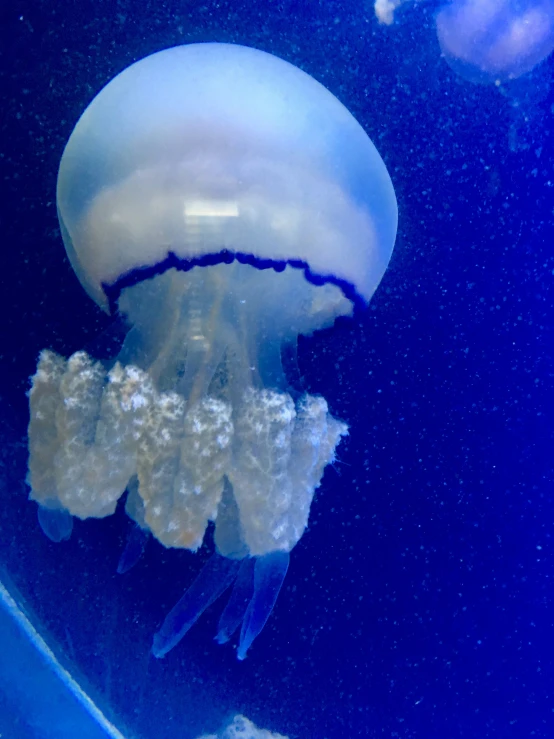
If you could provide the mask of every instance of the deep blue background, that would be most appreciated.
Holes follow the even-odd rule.
[[[554,205],[552,60],[511,88],[477,87],[458,79],[441,59],[433,29],[433,3],[405,9],[396,28],[378,27],[370,3],[303,0],[284,2],[142,2],[25,0],[0,7],[0,367],[5,487],[2,491],[0,558],[44,628],[105,708],[140,737],[191,739],[202,731],[214,730],[227,713],[239,709],[259,723],[299,738],[394,737],[426,739],[554,737],[553,610],[553,400]],[[151,542],[145,560],[123,579],[114,573],[128,523],[122,514],[105,521],[76,522],[72,540],[57,547],[42,536],[24,487],[26,392],[39,350],[47,346],[67,355],[88,343],[110,323],[85,295],[66,261],[55,214],[55,178],[63,146],[83,108],[109,79],[134,60],[170,45],[207,40],[240,42],[272,52],[303,68],[336,94],[367,130],[386,162],[395,186],[400,210],[399,236],[391,265],[366,315],[299,343],[300,362],[308,390],[325,394],[335,415],[348,421],[352,432],[317,495],[308,532],[294,551],[287,580],[272,618],[244,663],[211,641],[221,606],[215,606],[182,644],[160,662],[148,656],[152,633],[210,552],[173,552]]]

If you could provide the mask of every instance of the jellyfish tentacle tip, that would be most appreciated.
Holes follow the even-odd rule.
[[[52,542],[57,543],[70,539],[73,528],[73,518],[67,510],[59,506],[58,501],[46,501],[46,505],[39,504],[37,510],[37,515],[39,523],[43,532]]]
[[[243,661],[254,640],[262,631],[273,609],[288,570],[290,559],[290,553],[283,551],[274,551],[256,559],[254,570],[254,591],[243,620],[237,655],[238,661]]]
[[[116,572],[121,575],[126,573],[135,566],[144,554],[146,546],[150,537],[150,532],[142,527],[136,522],[129,531],[126,544],[118,562]]]
[[[220,617],[217,633],[215,637],[216,642],[221,645],[227,643],[243,622],[248,606],[254,591],[254,578],[255,558],[251,557],[246,557],[242,562],[228,602]]]

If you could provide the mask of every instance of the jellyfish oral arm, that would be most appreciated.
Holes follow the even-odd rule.
[[[305,530],[315,489],[319,486],[326,466],[334,459],[336,447],[342,436],[347,435],[347,425],[330,416],[326,401],[320,396],[304,396],[295,404],[288,394],[268,390],[262,391],[246,390],[236,411],[235,430],[237,450],[234,464],[228,475],[238,504],[242,534],[251,556],[259,556],[276,551],[291,551]]]
[[[248,650],[254,640],[263,629],[274,607],[289,566],[289,552],[277,551],[265,555],[256,559],[254,570],[254,591],[244,617],[237,654],[238,660],[244,660]]]
[[[247,557],[242,562],[228,602],[220,617],[216,639],[219,644],[223,644],[229,641],[230,639],[243,622],[248,607],[253,595],[254,589],[254,570],[256,559]]]
[[[216,641],[221,644],[227,642],[238,627],[242,624],[237,654],[238,660],[244,660],[250,646],[263,629],[273,609],[288,569],[290,556],[288,552],[277,551],[255,558],[248,558],[242,561],[223,557],[217,553],[212,556],[192,584],[166,617],[161,628],[155,635],[152,650],[155,657],[161,658],[177,645],[206,609],[235,582],[231,597],[220,619]]]
[[[330,415],[323,397],[304,395],[296,404],[287,393],[247,388],[233,404],[208,396],[189,407],[177,393],[157,393],[149,377],[136,367],[116,364],[108,374],[81,351],[66,361],[50,352],[42,352],[30,395],[31,419],[29,432],[31,496],[45,506],[40,524],[53,541],[65,538],[72,517],[102,516],[112,512],[119,497],[129,488],[126,510],[136,523],[117,571],[124,573],[140,558],[150,531],[163,543],[195,550],[202,542],[209,519],[215,521],[217,552],[166,619],[154,641],[153,653],[160,658],[176,645],[208,606],[241,575],[219,629],[218,641],[227,641],[242,620],[238,657],[242,660],[271,613],[288,567],[289,555],[306,528],[313,496],[347,426]],[[80,409],[79,424],[72,415],[75,406]],[[109,462],[113,467],[113,476],[105,478]],[[246,555],[251,562],[239,563]]]
[[[160,630],[155,634],[152,651],[155,657],[162,658],[178,643],[202,614],[235,580],[240,566],[240,561],[226,558],[216,553],[210,558],[193,583],[166,617]]]
[[[58,501],[45,501],[43,505],[39,503],[38,510],[38,521],[45,535],[52,541],[56,543],[69,539],[71,535],[73,527],[73,519],[70,513],[66,510],[60,507]],[[48,506],[52,503],[52,507]]]
[[[139,524],[135,523],[129,533],[126,545],[117,565],[117,574],[124,574],[134,567],[143,555],[150,535],[149,531],[142,528]]]
[[[333,460],[337,444],[348,431],[345,424],[331,417],[323,397],[305,395],[295,404],[287,393],[247,388],[234,404],[208,396],[189,407],[179,393],[157,393],[148,375],[137,367],[116,364],[107,375],[99,363],[95,363],[82,351],[65,360],[51,352],[42,352],[30,394],[29,459],[29,481],[32,498],[50,508],[56,506],[79,518],[110,516],[130,481],[134,480],[127,510],[142,528],[150,531],[165,545],[196,549],[201,545],[209,519],[217,522],[225,478],[231,483],[242,544],[250,556],[260,556],[275,551],[291,551],[306,529],[313,493],[319,485],[326,465]],[[224,556],[237,553],[220,550]]]
[[[152,383],[145,373],[133,367],[123,368],[118,362],[107,376],[101,364],[93,361],[85,352],[77,352],[67,361],[50,351],[42,351],[30,393],[29,456],[28,482],[31,488],[31,498],[49,508],[51,500],[57,501],[60,507],[81,518],[102,517],[113,514],[117,503],[136,468],[136,447],[139,429],[143,426],[147,402],[146,396],[153,393]]]

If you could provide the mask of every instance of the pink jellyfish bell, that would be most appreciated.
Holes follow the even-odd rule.
[[[505,82],[519,77],[531,71],[535,66],[548,57],[554,48],[554,0],[453,0],[441,8],[436,17],[437,35],[444,57],[453,70],[462,77],[475,83]]]
[[[267,53],[235,45],[209,43],[172,48],[143,59],[122,72],[99,93],[80,118],[63,153],[58,176],[57,205],[63,239],[71,263],[86,292],[107,312],[119,308],[130,328],[116,362],[107,368],[81,350],[66,360],[50,351],[42,351],[30,393],[29,482],[43,529],[54,541],[68,537],[73,516],[81,518],[110,516],[127,489],[126,510],[141,532],[151,534],[165,546],[198,550],[210,521],[215,523],[215,554],[155,635],[153,651],[160,658],[178,642],[210,602],[235,583],[217,635],[222,643],[242,624],[238,654],[241,659],[271,612],[287,569],[289,553],[304,533],[313,496],[347,426],[332,417],[322,396],[291,397],[281,365],[281,347],[352,312],[355,301],[368,302],[379,284],[392,253],[397,223],[396,198],[385,165],[364,130],[333,95],[301,70]],[[136,555],[127,553],[119,569],[124,572]]]
[[[436,28],[438,39],[444,58],[451,68],[461,77],[476,84],[501,83],[516,79],[528,73],[550,55],[554,49],[554,0],[446,0],[436,13]],[[394,21],[395,12],[401,5],[419,1],[417,0],[374,0],[375,15],[381,24],[391,25]]]

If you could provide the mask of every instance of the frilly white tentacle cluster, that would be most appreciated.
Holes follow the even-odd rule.
[[[127,511],[143,528],[147,528],[167,547],[199,548],[209,521],[217,521],[226,478],[231,484],[238,514],[240,537],[252,557],[278,550],[291,551],[306,527],[314,491],[319,485],[326,465],[334,459],[336,447],[348,427],[331,416],[323,397],[306,395],[296,404],[287,393],[247,388],[234,407],[224,399],[208,396],[189,406],[185,398],[174,392],[158,392],[148,374],[141,369],[116,363],[107,374],[102,366],[81,350],[66,360],[47,349],[41,353],[30,393],[29,474],[31,497],[45,507],[60,505],[79,518],[100,517],[112,514],[121,495],[129,488]]]
[[[274,733],[268,730],[259,728],[251,721],[243,715],[236,715],[228,725],[217,734],[203,735],[197,739],[288,739],[288,737],[278,733]]]

